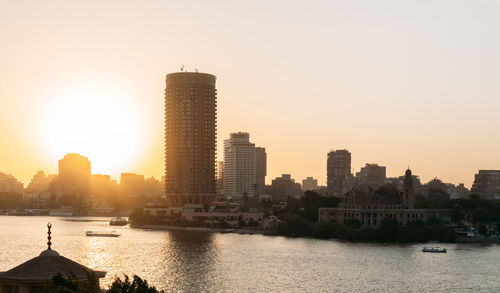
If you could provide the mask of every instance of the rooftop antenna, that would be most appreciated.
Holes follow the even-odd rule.
[[[48,241],[47,244],[48,246],[48,250],[51,250],[51,235],[50,237],[51,233],[51,229],[52,225],[50,222],[47,224],[48,232],[47,231],[48,237],[47,236]]]

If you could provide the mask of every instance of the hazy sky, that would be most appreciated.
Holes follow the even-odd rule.
[[[347,148],[352,152],[352,166],[356,171],[367,162],[387,165],[387,176],[401,176],[408,165],[425,182],[435,177],[470,186],[478,169],[500,169],[500,1],[372,1],[125,1],[43,1],[0,1],[0,171],[12,174],[27,184],[37,169],[56,174],[58,160],[67,152],[78,152],[91,160],[93,173],[105,173],[117,178],[120,172],[132,172],[158,177],[163,174],[163,110],[165,74],[178,71],[181,65],[217,76],[218,100],[218,158],[222,160],[222,141],[235,131],[249,131],[251,141],[267,149],[268,157],[268,182],[282,173],[290,173],[297,181],[311,175],[326,183],[326,155],[329,150]]]

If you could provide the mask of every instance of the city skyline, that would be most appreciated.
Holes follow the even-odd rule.
[[[26,185],[38,169],[52,175],[58,167],[54,162],[65,154],[74,152],[89,157],[97,173],[109,174],[116,180],[121,172],[133,172],[160,178],[163,172],[163,113],[164,76],[186,64],[186,70],[212,73],[218,77],[218,122],[217,159],[222,160],[223,138],[235,131],[250,132],[255,145],[265,145],[268,156],[268,174],[266,183],[284,173],[299,179],[313,176],[321,186],[326,184],[326,154],[333,149],[348,149],[352,154],[352,167],[356,172],[368,162],[387,167],[387,177],[399,176],[408,166],[426,182],[435,177],[470,187],[478,170],[499,169],[500,161],[496,148],[500,141],[495,127],[500,121],[495,112],[499,105],[498,71],[500,40],[494,29],[500,25],[496,15],[500,8],[497,2],[483,2],[479,5],[462,1],[400,3],[391,1],[350,3],[340,2],[308,4],[292,3],[283,11],[286,2],[234,4],[228,3],[223,11],[202,2],[153,3],[146,7],[125,0],[111,18],[104,8],[118,3],[91,3],[75,5],[55,1],[51,7],[28,1],[12,3],[0,2],[0,35],[4,41],[0,72],[0,172],[11,173]],[[207,40],[202,51],[198,45],[201,39]],[[131,18],[140,20],[138,25],[128,24]],[[187,22],[182,14],[193,15]],[[185,30],[196,32],[191,35],[182,34]],[[391,14],[384,12],[390,6]],[[232,27],[226,23],[238,23]]]

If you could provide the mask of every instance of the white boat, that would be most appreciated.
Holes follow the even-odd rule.
[[[422,251],[424,252],[439,253],[445,253],[447,252],[446,248],[436,247],[424,247]]]
[[[114,231],[86,231],[86,236],[90,236],[105,237],[118,237],[122,234],[119,234]]]

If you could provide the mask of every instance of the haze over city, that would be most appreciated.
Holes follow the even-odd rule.
[[[326,182],[326,155],[332,149],[348,149],[352,154],[352,166],[357,172],[366,162],[387,166],[387,176],[400,176],[408,166],[425,182],[435,177],[470,187],[478,169],[496,169],[500,163],[498,126],[500,59],[499,2],[439,1],[319,1],[315,2],[265,1],[239,2],[217,1],[218,5],[202,1],[152,1],[147,5],[132,1],[41,2],[35,1],[0,1],[0,8],[0,138],[0,171],[13,174],[26,185],[38,169],[57,174],[57,161],[67,153],[79,153],[92,160],[92,173],[110,174],[117,179],[121,172],[135,172],[158,178],[163,175],[164,103],[165,74],[178,71],[183,64],[186,70],[213,73],[217,78],[217,159],[222,160],[223,142],[231,132],[242,131],[249,132],[253,143],[265,147],[268,155],[268,182],[286,172],[300,180],[309,176],[317,177],[323,186]]]

